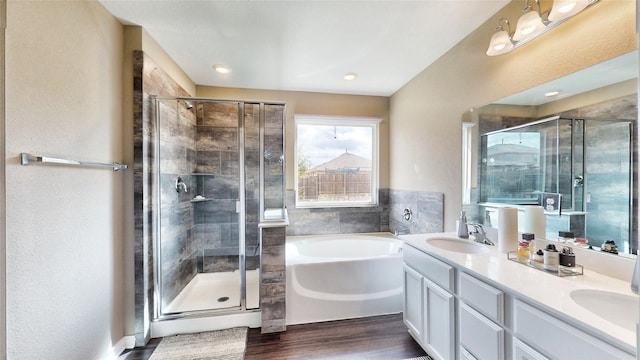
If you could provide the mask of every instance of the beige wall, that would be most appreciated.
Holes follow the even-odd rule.
[[[285,141],[286,151],[286,189],[294,189],[294,162],[295,137],[294,114],[334,115],[342,116],[380,117],[384,120],[380,125],[380,140],[379,144],[380,162],[380,173],[379,184],[380,188],[389,188],[389,98],[377,96],[362,96],[304,92],[295,92],[262,90],[197,86],[196,92],[198,97],[228,99],[278,101],[285,102],[287,107]]]
[[[390,187],[394,189],[445,192],[445,230],[452,232],[461,207],[461,114],[473,107],[478,107],[496,100],[614,57],[637,49],[637,40],[635,32],[635,0],[602,0],[590,9],[507,55],[492,57],[484,55],[497,20],[501,17],[507,17],[514,24],[522,7],[522,1],[514,0],[455,47],[419,74],[391,97],[390,108],[391,125],[390,130]]]
[[[7,353],[2,356],[11,359],[96,359],[111,356],[112,348],[124,335],[123,241],[123,172],[102,169],[47,165],[20,166],[20,152],[102,162],[123,161],[122,123],[122,25],[96,1],[24,1],[10,0],[7,5],[6,54],[6,134],[6,191],[7,311]]]
[[[6,221],[6,186],[5,163],[6,154],[5,153],[5,56],[5,40],[6,18],[6,0],[0,0],[0,28],[2,32],[0,39],[0,71],[2,75],[0,78],[0,357],[4,357],[6,353]]]

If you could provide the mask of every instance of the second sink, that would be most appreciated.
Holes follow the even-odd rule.
[[[439,248],[444,250],[462,253],[476,254],[485,253],[489,251],[487,247],[483,245],[476,243],[471,240],[464,240],[456,238],[444,237],[434,237],[426,240],[428,244]]]
[[[588,310],[595,315],[626,329],[635,332],[636,322],[638,318],[638,297],[606,291],[587,289],[572,290],[570,296],[575,303]]]

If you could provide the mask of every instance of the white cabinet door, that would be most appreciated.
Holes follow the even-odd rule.
[[[460,345],[465,349],[471,353],[475,359],[482,360],[502,360],[505,358],[504,353],[504,330],[499,326],[463,302],[459,302]]]
[[[430,355],[436,359],[445,360],[455,359],[455,297],[434,283],[424,277],[424,304],[423,308],[424,312],[424,344],[427,348],[426,350]]]
[[[404,293],[403,316],[404,322],[414,336],[419,342],[423,342],[424,338],[423,331],[423,312],[422,308],[424,295],[423,288],[422,275],[410,267],[404,265]]]

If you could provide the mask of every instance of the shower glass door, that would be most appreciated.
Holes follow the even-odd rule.
[[[243,127],[244,149],[244,175],[245,233],[244,231],[245,243],[246,295],[246,309],[253,309],[259,308],[259,280],[260,258],[260,233],[259,229],[260,189],[259,185],[260,179],[260,140],[261,108],[259,103],[243,103]]]
[[[246,280],[244,273],[244,199],[243,167],[242,106],[240,102],[173,98],[156,100],[156,163],[158,174],[158,237],[155,250],[156,268],[156,305],[160,317],[184,313],[218,310],[242,310],[244,303],[244,287]]]

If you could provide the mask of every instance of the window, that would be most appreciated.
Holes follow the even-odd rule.
[[[474,123],[466,122],[463,123],[462,138],[462,143],[463,147],[462,154],[462,163],[463,167],[462,172],[462,186],[463,204],[471,204],[471,192],[473,185],[472,181],[473,171],[473,131]]]
[[[382,119],[376,118],[342,117],[334,117],[307,115],[295,115],[296,133],[295,171],[296,187],[296,206],[303,207],[371,206],[378,204],[378,125]]]

